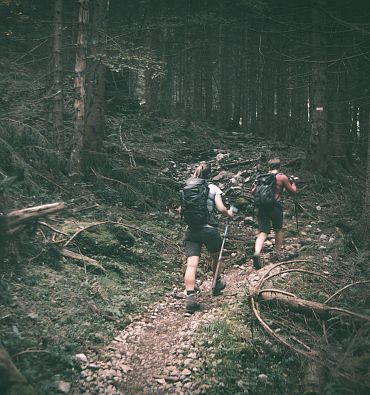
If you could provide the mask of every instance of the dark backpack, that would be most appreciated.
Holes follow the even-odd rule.
[[[257,208],[268,208],[272,207],[275,202],[276,201],[274,197],[275,193],[276,179],[276,174],[271,173],[264,174],[258,175],[255,181],[256,189],[254,195],[254,203]]]
[[[184,187],[181,192],[181,213],[182,217],[186,223],[190,226],[200,226],[208,224],[209,219],[210,215],[209,211],[207,207],[207,203],[209,192],[208,182],[206,180],[199,178],[189,178],[186,182]]]

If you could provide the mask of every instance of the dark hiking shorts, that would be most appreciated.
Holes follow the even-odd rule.
[[[276,231],[281,230],[283,225],[283,208],[282,203],[276,202],[271,209],[259,209],[257,216],[258,224],[258,228],[260,232],[269,233],[271,228]]]
[[[220,251],[222,244],[222,239],[219,232],[215,227],[204,226],[199,228],[188,228],[186,232],[184,241],[185,251],[186,257],[195,256],[201,256],[201,248],[204,243],[209,253],[216,253]]]

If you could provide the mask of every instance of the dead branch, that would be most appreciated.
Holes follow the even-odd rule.
[[[264,289],[259,291],[260,295],[261,294],[265,292],[273,292],[280,293],[284,295],[290,296],[296,298],[296,295],[293,294],[282,290],[270,288],[271,289]]]
[[[302,263],[304,264],[309,263],[315,265],[320,266],[320,264],[316,262],[308,260],[298,259],[296,260],[292,260],[280,262],[275,264],[271,267],[267,267],[268,271],[267,269],[262,279],[265,277],[267,277],[268,274],[276,268],[287,264],[291,264]]]
[[[87,226],[81,229],[80,229],[76,232],[64,243],[63,247],[67,247],[80,233],[84,232],[84,231],[96,226],[106,224],[111,223],[111,221],[101,221],[103,222],[94,223]]]
[[[295,297],[295,296],[288,295],[282,291],[278,290],[271,291],[267,290],[261,290],[258,295],[266,302],[273,302],[286,305],[289,308],[300,313],[307,314],[311,314],[313,313],[317,315],[322,319],[327,319],[334,316],[350,317],[354,319],[370,322],[370,316],[367,316],[353,312],[349,310],[338,308],[330,307],[324,304]]]
[[[335,287],[336,287],[336,284],[326,276],[320,273],[312,271],[301,269],[287,269],[289,270],[284,270],[277,273],[275,273],[263,278],[259,283],[258,285],[259,289],[264,283],[272,278],[282,274],[296,272],[314,275],[324,279],[325,280]]]
[[[55,228],[44,222],[39,221],[38,224],[48,228],[54,232],[65,236],[69,236],[67,234]]]
[[[262,326],[270,336],[274,338],[287,347],[295,352],[303,355],[311,359],[315,359],[315,354],[310,352],[305,351],[294,346],[288,342],[281,336],[271,329],[269,325],[263,320],[260,314],[258,307],[258,302],[253,298],[255,297],[251,297],[251,304],[252,310],[255,316]],[[305,345],[306,350],[309,347]]]
[[[76,253],[67,249],[63,248],[61,252],[61,255],[67,258],[70,258],[74,260],[81,261],[85,264],[88,265],[92,266],[102,272],[106,272],[106,269],[96,260],[88,257],[79,253]]]
[[[260,314],[257,302],[252,295],[251,300],[251,304],[252,310],[254,315],[268,334],[282,344],[291,350],[306,357],[307,358],[333,371],[335,368],[335,364],[327,358],[324,360],[319,356],[317,352],[313,351],[306,351],[302,349],[296,347],[290,343],[276,332],[272,330],[270,326],[263,320]],[[342,377],[350,381],[357,381],[354,378],[342,371],[338,371],[337,374]],[[302,342],[299,343],[307,350],[310,348]]]
[[[283,304],[292,310],[297,311],[305,315],[310,314],[315,316],[320,316],[322,319],[339,316],[364,321],[368,323],[370,321],[370,317],[359,314],[348,310],[331,307],[321,303],[309,301],[298,298],[293,294],[282,290],[271,288],[265,289],[261,289],[264,283],[276,276],[286,273],[297,272],[318,276],[322,278],[333,286],[337,285],[323,274],[312,271],[298,268],[280,271],[280,266],[292,263],[297,264],[304,264],[310,262],[305,260],[281,262],[272,266],[261,269],[261,278],[257,282],[251,279],[249,288],[251,309],[253,314],[267,333],[276,340],[293,351],[304,356],[317,365],[319,370],[323,368],[327,368],[334,374],[353,382],[357,382],[357,378],[347,373],[346,369],[337,369],[335,361],[323,356],[296,337],[285,337],[280,335],[271,328],[264,320],[261,315],[259,308],[258,298],[270,304],[270,302]],[[338,291],[332,296],[333,297],[337,295]],[[276,273],[270,274],[276,269]],[[312,262],[315,266],[319,264]],[[307,384],[311,381],[307,379]],[[324,333],[326,329],[324,324]]]
[[[345,290],[353,286],[359,285],[362,284],[370,283],[370,280],[365,280],[367,281],[361,281],[349,284],[345,286],[337,291],[327,299],[324,303],[325,304],[329,303],[331,300]]]

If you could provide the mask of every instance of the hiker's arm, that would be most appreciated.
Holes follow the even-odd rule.
[[[256,190],[256,183],[253,183],[251,190],[251,193],[254,194]]]
[[[217,210],[221,213],[226,215],[231,218],[232,218],[236,215],[235,214],[231,209],[227,209],[227,208],[223,203],[222,199],[221,194],[216,194],[215,197],[215,203]]]
[[[297,191],[297,187],[293,180],[293,182],[291,183],[286,175],[284,175],[283,180],[283,184],[286,189],[289,193],[295,194]]]

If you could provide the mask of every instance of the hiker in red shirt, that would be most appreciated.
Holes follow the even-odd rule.
[[[277,157],[268,161],[269,169],[269,174],[275,174],[275,182],[272,205],[264,207],[262,206],[258,208],[257,219],[259,232],[255,244],[255,249],[253,257],[253,264],[255,269],[261,269],[261,262],[260,255],[266,239],[271,228],[275,231],[275,243],[274,250],[278,259],[279,254],[282,247],[284,234],[282,229],[283,225],[283,216],[282,193],[285,188],[289,193],[294,194],[297,192],[297,188],[293,178],[289,178],[284,174],[279,171],[281,161]],[[257,185],[255,182],[252,187],[252,194],[256,195]]]

